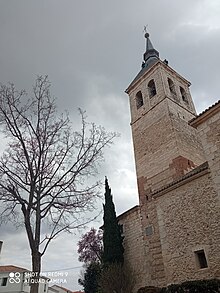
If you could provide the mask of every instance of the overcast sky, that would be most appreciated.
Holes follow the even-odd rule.
[[[145,40],[143,36],[143,28],[146,24],[154,47],[160,52],[160,58],[169,60],[169,65],[192,83],[191,91],[198,113],[219,99],[220,64],[220,1],[216,0],[144,0],[133,1],[129,0],[78,0],[0,0],[0,83],[14,82],[18,89],[30,89],[37,75],[48,75],[52,85],[52,92],[57,98],[57,102],[60,110],[68,109],[72,118],[77,117],[77,107],[86,110],[89,120],[102,125],[108,130],[122,133],[111,148],[106,150],[106,159],[100,171],[100,179],[108,176],[118,214],[137,204],[138,200],[131,134],[130,129],[130,112],[128,98],[124,91],[135,76],[139,72],[145,47]],[[81,288],[77,282],[80,269],[74,268],[81,265],[77,260],[77,244],[79,233],[74,235],[61,235],[52,243],[43,259],[43,271],[50,271],[56,270],[68,273],[68,283],[63,285],[71,289]],[[0,226],[0,238],[4,243],[0,261],[1,265],[12,264],[24,267],[30,268],[30,255],[25,234],[22,230],[14,230],[12,225]],[[97,227],[102,223],[102,217],[91,225]]]

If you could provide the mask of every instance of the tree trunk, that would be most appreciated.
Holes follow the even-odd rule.
[[[41,256],[40,252],[36,251],[32,251],[32,272],[33,276],[34,277],[30,278],[31,285],[30,289],[30,293],[38,293],[39,283],[39,279],[41,268]]]

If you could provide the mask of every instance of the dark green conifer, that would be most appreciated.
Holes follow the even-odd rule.
[[[123,238],[121,235],[121,231],[120,226],[116,217],[115,207],[113,201],[111,193],[111,189],[109,187],[107,177],[105,180],[105,204],[103,205],[104,209],[104,215],[103,219],[104,221],[103,229],[104,227],[103,238],[103,263],[106,264],[120,263],[123,264],[124,259],[123,255],[124,251],[123,244]]]
[[[84,279],[79,279],[78,282],[82,287],[83,285],[84,291],[86,293],[97,293],[98,291],[98,284],[101,272],[101,267],[100,263],[92,262],[87,266],[84,276]]]

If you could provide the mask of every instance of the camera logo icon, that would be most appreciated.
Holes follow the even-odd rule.
[[[11,284],[16,283],[16,284],[20,283],[21,279],[21,274],[19,272],[15,272],[14,274],[14,272],[10,272],[9,275],[9,281]]]

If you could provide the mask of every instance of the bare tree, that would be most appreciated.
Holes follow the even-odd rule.
[[[47,77],[39,76],[33,88],[33,96],[29,97],[25,91],[18,92],[13,84],[0,86],[0,129],[6,136],[8,145],[0,160],[0,199],[2,211],[1,216],[1,221],[12,220],[25,226],[32,257],[32,270],[39,276],[41,269],[41,258],[45,253],[51,240],[62,231],[69,231],[83,224],[79,220],[81,213],[93,209],[95,200],[99,195],[99,182],[92,183],[91,177],[97,174],[97,169],[103,158],[103,148],[111,144],[116,133],[107,133],[103,128],[86,122],[85,112],[80,111],[82,123],[81,130],[73,132],[68,114],[58,116],[55,101],[50,94],[50,84]],[[38,281],[31,286],[31,293],[38,293]],[[46,224],[49,232],[47,236],[42,236],[41,230]]]

